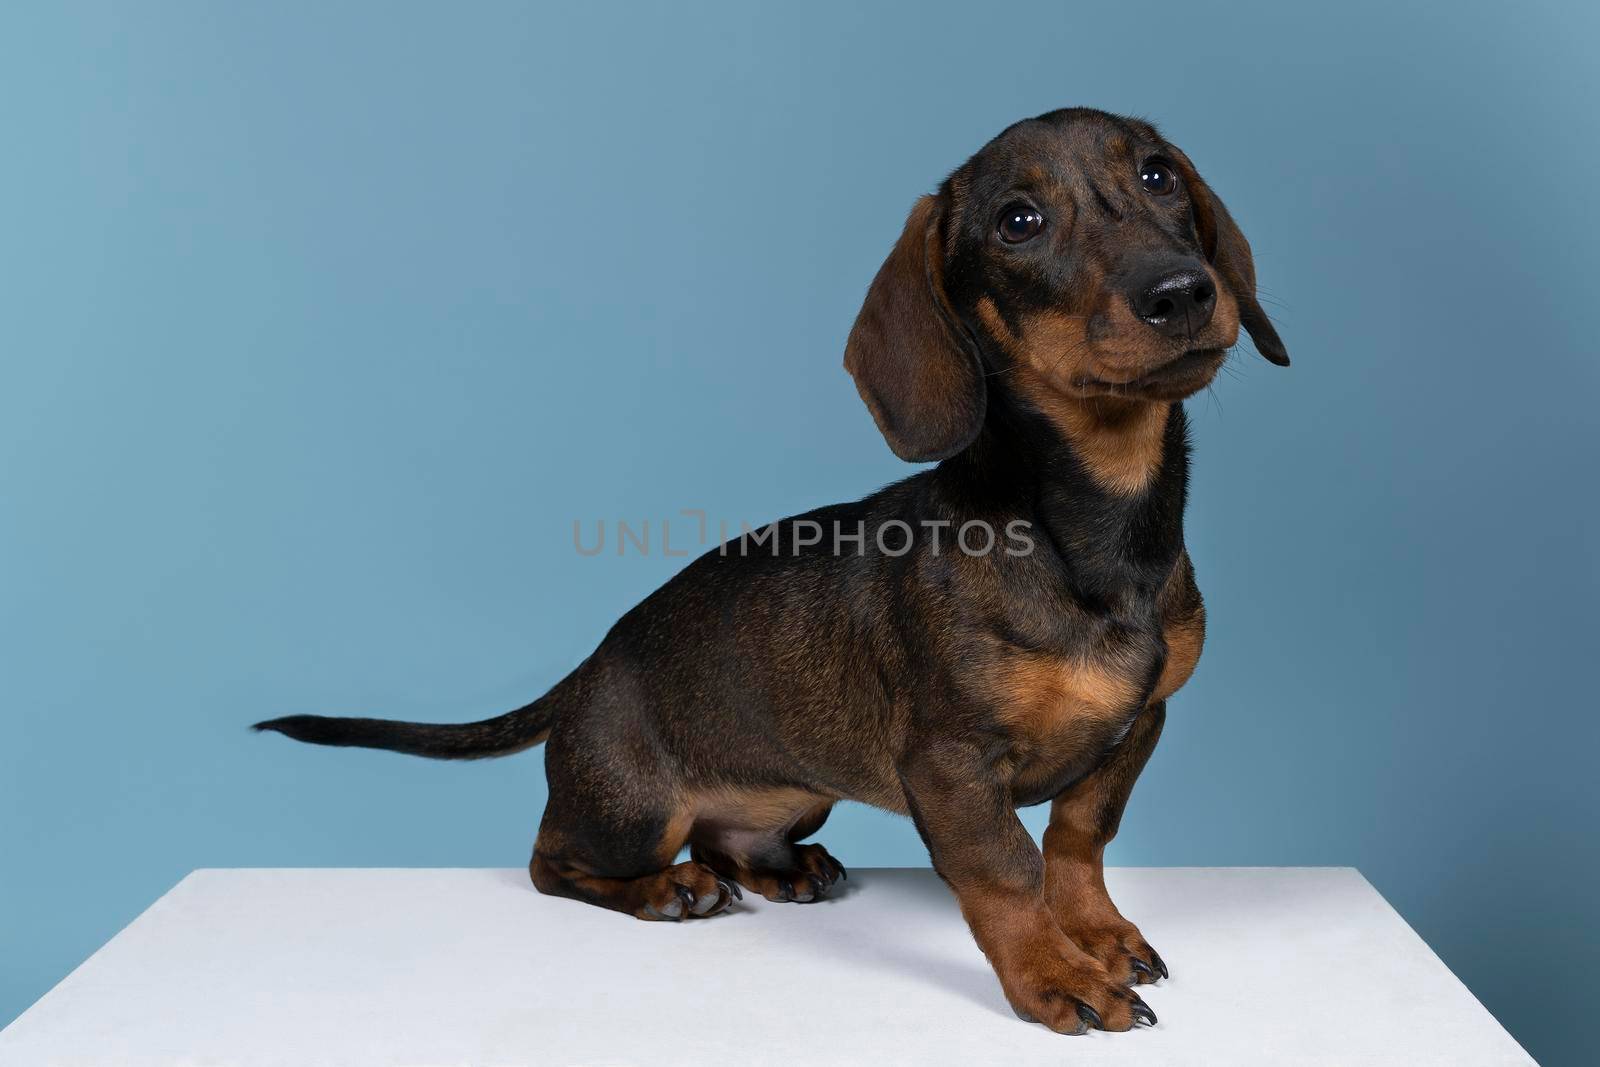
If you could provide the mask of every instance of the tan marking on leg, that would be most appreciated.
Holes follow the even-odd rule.
[[[1130,790],[1160,735],[1165,708],[1158,704],[1143,711],[1128,735],[1103,766],[1054,799],[1042,846],[1045,860],[1044,895],[1057,926],[1120,981],[1140,984],[1156,981],[1166,966],[1134,925],[1121,915],[1106,890],[1103,865],[1105,845],[1114,837]]]
[[[663,866],[671,863],[687,842],[695,820],[695,813],[686,806],[676,811],[669,819],[657,851],[657,858]]]
[[[1025,1019],[1039,1022],[1060,1033],[1080,1033],[1089,1028],[1091,1019],[1097,1019],[1102,1029],[1122,1032],[1135,1026],[1134,1002],[1105,967],[1063,933],[1040,898],[1001,887],[964,886],[957,893],[960,906],[976,941],[990,961],[1014,1010]],[[1079,1005],[1087,1006],[1092,1015],[1081,1012]]]
[[[777,832],[787,829],[819,804],[831,802],[826,798],[808,790],[789,787],[756,788],[718,785],[695,790],[687,806],[697,823],[706,823],[740,829]]]

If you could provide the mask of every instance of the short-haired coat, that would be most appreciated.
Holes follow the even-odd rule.
[[[1201,653],[1205,617],[1182,535],[1189,453],[1182,401],[1211,382],[1243,328],[1267,360],[1287,365],[1285,349],[1257,301],[1250,245],[1185,154],[1144,121],[1070,108],[1006,128],[917,204],[869,290],[846,347],[845,364],[888,444],[901,459],[938,464],[863,499],[780,521],[769,543],[736,542],[697,559],[618,621],[591,656],[537,701],[493,720],[452,726],[297,715],[259,725],[302,740],[460,759],[503,755],[544,741],[549,797],[529,869],[537,889],[653,920],[701,919],[722,912],[744,888],[782,902],[819,900],[845,873],[820,844],[803,843],[846,798],[911,816],[1017,1014],[1059,1031],[1124,1030],[1155,1015],[1128,986],[1158,981],[1167,965],[1107,896],[1101,857],[1162,728],[1167,700],[1189,677]],[[993,551],[965,552],[952,538],[960,529],[1027,530],[1028,552],[1002,533]],[[1041,852],[1014,812],[1046,801],[1053,805]],[[795,536],[796,522],[868,533],[857,541]]]

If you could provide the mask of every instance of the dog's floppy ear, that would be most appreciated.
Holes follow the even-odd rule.
[[[941,460],[964,450],[978,434],[984,419],[987,392],[981,366],[946,297],[943,280],[944,254],[941,232],[949,194],[921,197],[911,212],[902,235],[873,280],[846,344],[844,362],[883,436],[897,457],[914,463]]]
[[[1190,199],[1203,249],[1208,258],[1238,302],[1240,321],[1263,357],[1278,366],[1288,366],[1290,361],[1285,347],[1257,298],[1254,265],[1250,245],[1221,200],[1200,177],[1188,157],[1178,149],[1172,148],[1171,153],[1190,191]]]

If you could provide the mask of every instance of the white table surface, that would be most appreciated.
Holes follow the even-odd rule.
[[[535,893],[521,870],[240,869],[195,871],[0,1034],[2,1065],[294,1065],[783,1064],[1273,1064],[1526,1064],[1532,1061],[1354,868],[1195,869],[1108,870],[1110,891],[1170,964],[1172,978],[1142,991],[1161,1023],[1127,1033],[1061,1037],[1013,1016],[945,887],[927,870],[853,870],[843,897],[817,905],[773,904],[750,898],[722,917],[678,924],[649,923]]]

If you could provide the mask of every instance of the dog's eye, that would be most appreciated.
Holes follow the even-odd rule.
[[[998,233],[1002,240],[1011,244],[1021,243],[1034,237],[1043,229],[1045,220],[1038,210],[1024,203],[1018,202],[1009,205],[1002,210],[998,225]]]
[[[1174,168],[1164,160],[1153,158],[1144,163],[1140,169],[1140,177],[1142,185],[1151,195],[1162,196],[1170,195],[1177,188],[1177,177]]]

